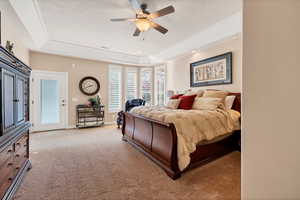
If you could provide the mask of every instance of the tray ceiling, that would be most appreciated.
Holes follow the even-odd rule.
[[[155,20],[155,21],[170,30],[165,36],[154,30],[142,33],[140,37],[132,37],[135,27],[132,22],[111,22],[109,18],[134,17],[134,12],[129,4],[128,0],[88,0],[27,0],[26,2],[30,1],[32,5],[30,6],[22,0],[9,0],[12,4],[24,25],[32,36],[40,38],[32,48],[34,50],[73,56],[78,56],[107,61],[118,62],[127,64],[148,65],[168,59],[176,54],[181,53],[179,49],[171,55],[167,55],[170,50],[179,45],[185,47],[184,42],[194,39],[197,39],[197,35],[201,34],[215,26],[223,22],[227,19],[232,19],[226,23],[235,23],[233,28],[229,26],[227,30],[218,30],[226,33],[228,31],[229,35],[221,35],[215,37],[223,37],[233,35],[241,31],[241,22],[236,20],[241,17],[242,0],[140,0],[141,3],[147,3],[150,11],[154,11],[165,7],[172,4],[175,8],[175,13]],[[27,14],[33,12],[29,9],[34,9],[36,14],[29,18],[35,17],[39,22],[29,22]],[[90,51],[92,56],[88,56],[88,53],[80,53],[84,49]],[[197,48],[201,48],[200,43]],[[27,9],[24,13],[24,8]]]

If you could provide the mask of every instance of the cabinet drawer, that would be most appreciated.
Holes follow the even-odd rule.
[[[27,134],[23,136],[16,142],[15,143],[15,152],[17,152],[21,149],[23,152],[23,149],[27,149],[28,134],[27,136]]]
[[[15,175],[14,170],[12,165],[11,168],[9,168],[8,172],[4,175],[1,174],[3,172],[0,172],[1,175],[2,176],[0,180],[0,199],[2,199],[6,192],[8,188],[9,188],[13,181],[15,177]]]
[[[11,145],[9,146],[0,152],[0,167],[1,169],[2,165],[4,165],[8,159],[13,157],[13,146]]]
[[[22,167],[24,163],[28,158],[27,154],[27,150],[24,148],[22,149],[21,149],[17,152],[14,154],[14,166],[15,172],[17,175],[17,173]]]
[[[12,158],[8,160],[4,163],[3,164],[1,168],[0,169],[0,185],[3,183],[3,179],[4,181],[6,177],[9,177],[14,174],[15,167],[14,166],[14,159]]]
[[[8,178],[4,179],[6,180],[3,180],[2,184],[0,186],[0,198],[1,200],[4,196],[6,192],[10,186],[12,182],[12,180]]]

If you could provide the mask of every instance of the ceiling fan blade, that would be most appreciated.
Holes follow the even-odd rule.
[[[134,36],[139,36],[139,35],[141,32],[137,27],[133,35]]]
[[[113,18],[115,19],[111,19],[109,20],[115,22],[120,21],[134,21],[137,19],[133,18]]]
[[[165,34],[169,31],[167,29],[154,22],[151,22],[151,26],[155,29],[163,34]]]
[[[141,11],[141,5],[138,0],[129,0],[129,1],[131,5],[135,11],[136,13],[140,13]]]
[[[150,16],[152,19],[163,16],[167,15],[171,13],[175,12],[175,8],[173,6],[169,6],[167,7],[157,11],[150,14]]]

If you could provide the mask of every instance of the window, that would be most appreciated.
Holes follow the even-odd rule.
[[[165,104],[166,92],[166,70],[165,65],[161,65],[154,68],[155,70],[155,104],[158,105],[163,105]]]
[[[137,68],[126,68],[126,100],[131,100],[137,98],[138,94],[137,93],[137,77],[138,73]]]
[[[109,112],[117,112],[121,110],[122,108],[122,69],[120,66],[114,65],[110,65],[109,68],[109,106],[108,108]]]
[[[147,104],[151,104],[152,102],[152,75],[153,73],[152,68],[142,68],[140,71],[140,96],[145,100]]]

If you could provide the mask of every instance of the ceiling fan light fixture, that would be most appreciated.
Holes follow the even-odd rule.
[[[152,28],[159,32],[163,34],[166,34],[169,30],[151,20],[153,20],[153,19],[167,15],[175,12],[175,8],[171,5],[164,8],[151,13],[147,10],[147,4],[141,4],[140,5],[139,0],[128,0],[135,11],[135,18],[117,18],[111,19],[109,20],[114,22],[123,21],[130,21],[135,23],[136,27],[135,31],[133,34],[134,38],[135,37],[139,36],[141,32],[144,32]]]
[[[135,21],[135,23],[138,29],[142,32],[144,32],[148,30],[151,26],[150,21],[146,19],[139,19]]]

